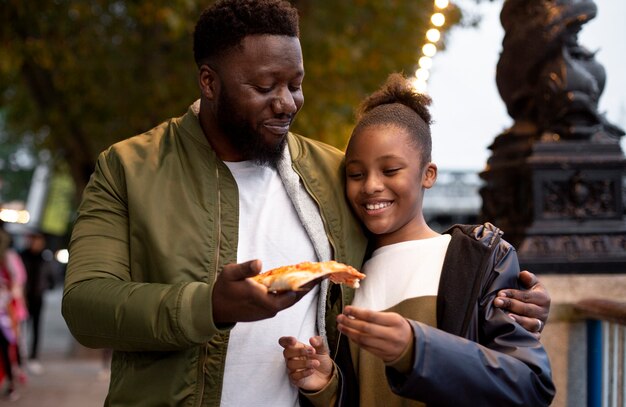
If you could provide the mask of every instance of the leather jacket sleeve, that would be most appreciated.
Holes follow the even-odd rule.
[[[514,247],[502,240],[494,252],[491,273],[486,273],[482,293],[478,301],[474,323],[468,335],[471,340],[457,336],[418,322],[410,321],[414,334],[415,357],[411,371],[407,376],[387,367],[387,378],[392,390],[398,395],[424,402],[431,406],[443,405],[468,406],[540,406],[549,405],[555,393],[548,356],[540,342],[530,333],[507,316],[505,312],[493,306],[493,300],[499,289],[516,287],[519,265]]]

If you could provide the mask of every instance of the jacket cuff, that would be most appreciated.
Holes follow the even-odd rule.
[[[226,332],[232,328],[235,324],[217,327],[214,322],[212,308],[212,287],[208,284],[200,282],[193,282],[188,284],[183,288],[179,302],[178,312],[179,326],[184,336],[194,343],[202,343],[208,341],[216,334]]]
[[[400,356],[395,360],[386,364],[387,367],[394,369],[401,373],[406,374],[412,371],[415,350],[414,337],[413,329],[411,329],[411,338],[407,345]]]
[[[301,389],[300,394],[306,398],[314,407],[324,407],[331,406],[335,405],[335,401],[337,396],[338,382],[338,372],[337,367],[338,366],[334,365],[332,375],[328,383],[321,389],[317,391],[313,392],[306,391]]]
[[[427,345],[425,332],[420,322],[409,320],[412,330],[413,338],[409,347],[412,352],[408,352],[411,356],[409,360],[405,352],[398,361],[394,361],[394,366],[387,365],[385,370],[388,383],[392,391],[397,394],[401,394],[407,386],[411,388],[412,378],[416,373],[419,375],[421,371],[423,362],[423,356]],[[404,365],[408,361],[411,365]]]

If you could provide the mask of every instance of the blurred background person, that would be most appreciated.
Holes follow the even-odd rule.
[[[11,251],[11,236],[0,226],[0,383],[7,382],[2,394],[3,399],[11,401],[17,400],[19,396],[16,390],[16,377],[18,372],[19,356],[19,329],[20,323],[17,305],[21,296],[21,284],[19,270],[9,263],[14,263],[15,257],[9,260]]]
[[[26,270],[19,254],[14,247],[14,242],[12,237],[4,228],[4,224],[0,224],[0,228],[9,236],[9,246],[5,252],[4,264],[12,282],[11,297],[11,314],[15,324],[16,337],[16,342],[14,345],[14,359],[16,363],[14,366],[14,371],[21,383],[26,383],[27,378],[23,363],[26,358],[26,342],[24,332],[24,328],[28,318],[28,312],[25,297],[25,286],[27,278]]]
[[[45,257],[46,241],[45,235],[38,231],[34,231],[27,234],[25,247],[20,253],[27,275],[25,290],[25,294],[29,317],[28,330],[28,337],[30,341],[30,346],[28,350],[28,368],[31,373],[37,375],[43,373],[43,367],[38,358],[38,354],[41,338],[41,319],[44,303],[44,295],[47,290],[53,288],[55,280],[53,266],[52,262]]]

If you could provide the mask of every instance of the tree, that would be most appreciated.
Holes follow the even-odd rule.
[[[148,1],[61,0],[42,2],[7,0],[2,11],[0,79],[0,87],[8,132],[17,138],[30,131],[50,133],[40,145],[59,153],[66,162],[78,189],[82,190],[92,172],[96,155],[112,142],[150,128],[165,117],[181,114],[181,100],[190,100],[194,93],[193,65],[189,63],[191,27],[188,23],[199,11],[190,1],[168,1],[167,6]]]
[[[206,4],[190,0],[113,1],[97,0],[55,0],[41,1],[3,0],[0,12],[0,108],[4,114],[7,133],[15,138],[31,133],[48,134],[37,146],[47,148],[66,162],[78,190],[82,191],[92,171],[97,154],[113,142],[151,128],[166,118],[180,115],[198,95],[191,37],[195,21]],[[306,75],[304,86],[306,101],[293,130],[343,148],[353,122],[353,111],[361,98],[378,87],[392,71],[413,71],[432,9],[432,0],[411,1],[393,0],[294,0],[301,13],[301,39],[305,61]],[[458,14],[451,21],[458,21]]]
[[[35,168],[39,162],[34,146],[37,138],[41,136],[36,134],[30,133],[25,134],[20,140],[13,140],[9,138],[7,133],[2,130],[4,127],[4,119],[0,111],[0,204],[8,202],[22,202],[26,201],[29,190],[30,181]],[[42,158],[45,158],[46,152],[42,152]]]
[[[341,148],[344,147],[354,123],[354,110],[363,98],[381,85],[390,73],[402,71],[409,75],[416,69],[416,64],[433,9],[432,0],[409,1],[397,0],[380,0],[308,1],[304,0],[295,2],[301,13],[301,40],[304,54],[306,75],[304,83],[305,103],[293,129]],[[449,14],[450,20],[455,24],[459,19],[458,10],[452,8]]]
[[[35,165],[35,160],[28,148],[24,146],[5,141],[0,134],[0,203],[16,201],[24,202],[28,194],[28,187]]]

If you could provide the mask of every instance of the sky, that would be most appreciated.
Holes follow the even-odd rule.
[[[499,95],[495,82],[495,74],[504,32],[500,24],[499,15],[503,0],[490,1],[456,0],[456,4],[464,10],[482,16],[479,28],[453,27],[445,38],[446,49],[435,54],[428,82],[428,92],[433,99],[431,111],[435,122],[432,126],[433,142],[433,160],[440,170],[483,170],[490,155],[489,146],[497,135],[512,125],[512,119],[508,116],[505,105]],[[596,17],[584,25],[579,35],[579,44],[597,53],[595,59],[604,66],[607,77],[605,89],[600,98],[598,111],[605,113],[610,122],[626,130],[626,33],[626,0],[595,0],[599,12]],[[626,137],[622,137],[622,150],[626,152]]]

